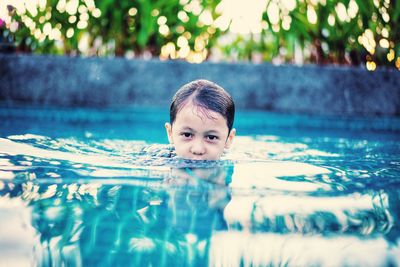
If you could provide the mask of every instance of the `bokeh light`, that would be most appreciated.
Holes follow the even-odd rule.
[[[191,62],[199,63],[207,59],[235,61],[240,60],[250,60],[255,62],[270,61],[277,65],[287,62],[299,64],[309,63],[328,64],[347,64],[362,65],[369,70],[375,70],[381,64],[398,68],[400,46],[397,34],[393,34],[396,22],[391,20],[396,17],[394,1],[388,0],[368,0],[361,2],[354,0],[343,1],[309,0],[254,0],[250,2],[231,0],[212,1],[190,0],[178,0],[174,2],[162,0],[157,4],[122,0],[118,3],[95,2],[94,0],[60,0],[56,1],[36,0],[2,0],[0,4],[0,32],[6,40],[14,41],[16,45],[40,53],[69,53],[79,55],[112,55],[147,58],[158,57],[163,60],[168,59],[181,59]]]

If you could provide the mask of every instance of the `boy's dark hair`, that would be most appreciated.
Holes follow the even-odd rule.
[[[184,85],[177,91],[172,100],[170,107],[170,120],[171,126],[176,118],[177,113],[186,103],[189,98],[196,106],[211,110],[220,114],[226,119],[228,128],[230,133],[233,126],[234,119],[235,113],[235,106],[232,97],[221,87],[215,83],[207,80],[202,79],[190,82]]]

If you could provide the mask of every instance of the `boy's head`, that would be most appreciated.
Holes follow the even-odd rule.
[[[216,160],[220,158],[225,148],[229,148],[235,134],[235,130],[233,126],[235,111],[235,106],[231,96],[221,87],[214,83],[206,80],[195,80],[185,85],[178,90],[172,100],[170,108],[170,122],[165,125],[170,143],[174,145],[177,156],[187,159],[210,160]]]

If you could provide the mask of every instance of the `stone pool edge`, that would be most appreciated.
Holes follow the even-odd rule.
[[[138,60],[130,60],[122,58],[90,58],[59,56],[0,54],[0,105],[5,106],[27,105],[42,106],[83,107],[167,106],[176,89],[190,80],[202,78],[215,81],[231,93],[239,109],[256,109],[276,112],[306,114],[355,116],[400,116],[400,72],[393,69],[383,69],[372,72],[360,67],[347,67],[308,65],[302,66],[286,65],[276,66],[268,63],[260,64],[238,63],[212,63],[192,64],[180,61]]]

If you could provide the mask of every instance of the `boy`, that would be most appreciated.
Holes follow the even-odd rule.
[[[175,148],[176,155],[181,158],[193,160],[218,160],[226,149],[230,147],[236,132],[233,126],[235,111],[235,106],[231,96],[221,87],[214,83],[206,80],[195,80],[181,87],[176,93],[172,100],[170,108],[170,123],[166,123],[165,126],[169,141]]]

